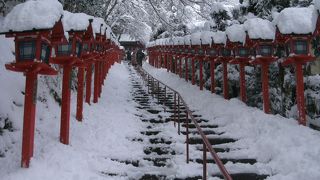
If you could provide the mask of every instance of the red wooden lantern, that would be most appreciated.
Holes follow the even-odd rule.
[[[270,109],[269,86],[269,77],[268,73],[270,64],[276,61],[277,57],[274,56],[274,49],[275,27],[270,21],[258,18],[254,18],[246,21],[244,25],[246,29],[246,38],[245,47],[250,48],[252,52],[250,52],[252,59],[251,63],[255,65],[260,65],[261,67],[262,90],[263,96],[263,108],[265,113],[270,113]]]
[[[63,69],[62,95],[61,115],[60,136],[60,142],[67,145],[69,144],[69,137],[70,115],[70,111],[71,89],[71,78],[72,68],[75,67],[84,66],[83,62],[80,59],[82,47],[82,32],[76,32],[72,29],[68,32],[69,36],[68,42],[65,36],[62,23],[60,25],[62,31],[56,31],[52,40],[53,48],[54,55],[50,59],[51,63],[60,65]]]
[[[30,160],[33,155],[35,123],[36,104],[37,98],[37,78],[38,74],[43,75],[56,75],[57,73],[50,65],[49,59],[51,52],[51,39],[53,35],[53,32],[59,31],[63,32],[61,20],[61,15],[63,14],[62,5],[56,1],[49,5],[44,2],[27,1],[27,2],[19,4],[19,6],[14,7],[10,13],[5,18],[1,31],[7,37],[14,38],[15,42],[15,61],[5,65],[6,69],[15,72],[22,72],[26,76],[25,97],[22,144],[22,150],[21,167],[28,168],[30,163]],[[30,6],[47,10],[48,14],[33,13],[31,17],[28,11]],[[22,19],[17,19],[17,17],[28,17],[31,23],[21,23]],[[48,21],[45,23],[37,20],[48,17]],[[60,14],[55,13],[60,11]]]
[[[311,42],[316,26],[316,20],[313,16],[318,15],[313,9],[309,8],[287,8],[280,12],[278,19],[276,33],[276,43],[285,46],[287,58],[282,63],[283,66],[291,65],[295,66],[296,74],[296,95],[299,120],[298,118],[299,124],[306,125],[305,103],[304,96],[303,68],[303,65],[308,62],[312,61],[316,58],[311,54]],[[305,17],[301,20],[299,16],[303,13]],[[290,16],[290,19],[286,18]]]
[[[211,42],[206,51],[206,58],[209,62],[210,60],[210,67],[211,85],[211,92],[214,93],[215,91],[215,71],[214,73],[215,67],[215,63],[217,63],[219,58],[219,52],[221,48],[223,48],[224,45],[226,40],[226,36],[225,32],[218,31],[214,33],[210,36]]]
[[[63,20],[65,31],[69,32],[70,42],[72,40],[75,51],[77,58],[76,64],[74,64],[78,67],[77,82],[78,87],[77,90],[77,98],[76,119],[81,122],[83,118],[83,105],[84,85],[84,78],[85,70],[87,66],[87,62],[91,57],[90,50],[92,42],[91,43],[92,33],[90,38],[90,31],[92,31],[91,23],[92,21],[92,17],[87,15],[83,13],[71,13],[64,10],[64,16]],[[59,41],[56,43],[59,44]]]
[[[234,57],[232,49],[233,49],[233,45],[230,41],[228,37],[227,38],[226,44],[225,46],[220,48],[219,51],[219,56],[216,62],[221,63],[222,63],[223,67],[223,87],[224,97],[225,99],[229,99],[229,94],[228,77],[228,70],[227,65]]]

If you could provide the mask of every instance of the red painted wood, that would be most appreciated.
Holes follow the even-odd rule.
[[[77,85],[78,83],[77,96],[77,105],[76,114],[76,118],[78,121],[82,121],[83,117],[83,103],[84,87],[84,73],[85,69],[83,68],[80,68],[79,67],[77,76],[78,80]]]
[[[264,112],[268,114],[270,113],[270,107],[269,90],[269,73],[268,75],[269,67],[269,63],[262,63],[261,66],[262,83],[263,100],[263,102]]]
[[[67,145],[69,144],[69,137],[70,117],[70,109],[71,91],[70,86],[72,66],[68,65],[64,65],[63,70],[63,75],[62,96],[61,115],[60,134],[60,142]]]
[[[188,81],[188,70],[189,72],[188,63],[188,57],[186,57],[185,60],[185,68],[186,66],[185,71],[185,80]]]
[[[182,57],[180,57],[179,62],[179,77],[182,78]]]
[[[210,68],[211,82],[211,92],[214,93],[215,93],[215,73],[214,72],[215,68],[215,64],[214,60],[211,60],[210,63]]]
[[[92,65],[91,63],[89,64],[88,65],[86,69],[87,69],[86,76],[86,104],[87,102],[90,106],[91,102],[90,103],[91,99],[91,89],[92,73]]]
[[[35,122],[36,97],[34,97],[34,95],[36,96],[36,90],[37,74],[32,72],[26,74],[25,98],[24,112],[23,131],[22,148],[22,152],[21,167],[26,168],[28,168],[30,163],[30,159],[33,155],[34,132]]]
[[[229,92],[228,77],[228,73],[227,62],[223,61],[225,62],[222,62],[223,66],[223,87],[224,97],[225,99],[229,99]]]
[[[244,63],[240,63],[239,65],[240,69],[240,95],[241,99],[245,104],[247,100],[246,91],[246,87],[245,72],[245,65]]]
[[[297,83],[296,85],[297,103],[299,119],[298,118],[299,124],[306,126],[306,119],[305,106],[304,93],[304,89],[303,72],[303,68],[302,64],[297,62],[295,65],[296,65],[296,79]]]
[[[95,63],[94,74],[94,92],[93,103],[98,103],[98,96],[99,86],[98,88],[99,84],[99,72],[100,74],[99,70],[100,72],[99,63],[97,62]]]
[[[203,60],[199,60],[199,70],[200,68],[199,75],[199,84],[200,90],[203,90]]]
[[[195,60],[196,59],[192,58],[192,85],[195,85]]]

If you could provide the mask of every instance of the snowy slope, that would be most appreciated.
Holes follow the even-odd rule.
[[[14,58],[12,54],[13,45],[13,41],[0,36],[0,86],[0,123],[2,129],[4,118],[8,118],[13,124],[14,131],[10,132],[6,129],[0,137],[0,178],[4,180],[17,180],[24,179],[37,180],[50,179],[55,180],[59,179],[63,180],[78,179],[106,179],[100,172],[110,169],[119,170],[123,168],[121,164],[111,161],[110,158],[120,158],[124,156],[129,159],[139,157],[143,152],[141,145],[131,142],[127,137],[131,134],[139,134],[141,126],[134,115],[136,111],[132,102],[127,100],[130,98],[128,78],[128,73],[123,65],[116,64],[111,70],[103,90],[102,96],[98,104],[84,106],[84,120],[81,124],[75,120],[76,97],[76,93],[72,92],[71,107],[71,111],[70,138],[71,144],[67,146],[59,143],[60,113],[60,108],[49,93],[49,89],[44,77],[39,77],[38,92],[38,98],[36,116],[35,149],[35,154],[31,161],[31,165],[29,169],[20,169],[23,109],[24,97],[21,92],[24,91],[25,79],[21,73],[17,73],[5,70],[4,64]]]
[[[230,136],[236,139],[241,139],[234,143],[234,148],[240,147],[246,149],[242,153],[249,154],[257,159],[260,164],[260,170],[264,173],[271,174],[270,180],[302,180],[300,179],[317,180],[320,178],[320,145],[318,141],[320,137],[320,133],[307,127],[301,126],[293,119],[284,118],[278,115],[269,115],[265,114],[260,110],[256,108],[252,108],[247,106],[238,99],[224,100],[223,98],[208,91],[199,91],[199,87],[192,85],[184,80],[173,74],[166,72],[166,69],[155,69],[148,64],[144,64],[145,69],[157,78],[167,84],[174,89],[181,93],[181,94],[190,108],[203,115],[203,118],[210,120],[215,124],[222,126],[227,133],[223,135]],[[230,168],[233,164],[226,164],[226,169]],[[234,156],[240,156],[240,154],[234,154]],[[221,158],[225,154],[220,154]]]

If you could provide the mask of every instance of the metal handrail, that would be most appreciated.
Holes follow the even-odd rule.
[[[155,78],[149,73],[145,71],[142,67],[137,67],[138,70],[143,77],[144,75],[144,78],[147,82],[151,77],[153,84],[152,82],[152,86],[154,86],[154,81],[157,81],[158,89],[159,90],[159,87],[161,83],[165,88],[165,90],[168,89],[174,92],[174,100],[175,108],[174,112],[176,113],[176,97],[178,95],[178,111],[180,115],[180,103],[179,101],[181,101],[185,108],[186,114],[186,143],[187,159],[187,163],[189,163],[189,140],[188,134],[189,136],[188,126],[189,128],[188,121],[188,117],[190,117],[202,139],[203,143],[203,179],[206,179],[207,172],[206,163],[207,159],[206,154],[207,150],[208,150],[219,169],[225,180],[232,180],[232,178],[222,162],[213,148],[211,144],[196,120],[193,115],[187,104],[182,97],[179,92],[178,92],[172,88],[161,81]],[[178,116],[178,132],[180,135],[180,116]],[[176,121],[174,120],[174,124],[175,125],[176,125]],[[174,118],[175,120],[176,118],[176,114],[175,114]],[[158,93],[158,100],[159,98],[159,92]],[[148,92],[149,90],[149,85],[148,87]],[[147,75],[147,80],[146,78]]]

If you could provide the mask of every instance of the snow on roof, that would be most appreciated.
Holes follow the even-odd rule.
[[[93,19],[93,16],[90,16],[84,13],[73,13],[66,11],[64,11],[63,19],[62,20],[65,32],[66,31],[71,31],[69,30],[80,31],[85,31],[89,25],[89,19]]]
[[[5,18],[2,27],[0,28],[0,32],[9,32],[10,30],[18,32],[31,30],[34,29],[49,29],[53,27],[63,14],[63,6],[56,0],[30,0],[23,3],[16,5],[11,11]]]
[[[222,31],[218,31],[214,33],[213,36],[213,40],[215,44],[225,44],[227,39],[226,34],[226,33]]]
[[[100,33],[100,29],[101,30],[101,34],[103,35],[105,34],[105,30],[107,26],[107,25],[104,20],[104,19],[99,17],[95,17],[92,24],[93,30],[96,35],[96,33]],[[102,24],[102,28],[101,26]],[[109,26],[108,28],[110,28]]]
[[[277,26],[282,34],[306,34],[313,33],[315,29],[318,15],[313,5],[308,7],[296,7],[286,8],[280,12],[276,19],[275,17],[274,22]]]
[[[120,42],[136,42],[137,40],[129,34],[121,34],[119,41]]]
[[[243,26],[244,25],[237,24],[233,24],[235,25],[232,25],[226,28],[226,34],[230,41],[233,42],[237,42],[244,43],[246,38],[246,35],[245,30]]]
[[[200,45],[201,43],[201,32],[195,32],[197,33],[192,33],[191,36],[191,44],[194,45]]]
[[[269,21],[264,19],[258,18],[251,18],[253,19],[248,19],[248,20],[244,22],[244,27],[247,32],[248,32],[249,38],[254,39],[255,39],[274,40],[275,36],[275,31],[276,29],[272,22]]]
[[[200,37],[203,45],[211,45],[212,43],[213,38],[214,34],[214,32],[210,31],[203,31],[202,30],[201,35]]]
[[[185,45],[190,45],[191,43],[191,35],[187,35],[185,36],[184,37],[184,41]]]
[[[184,37],[175,37],[173,38],[172,38],[174,45],[184,45]]]

